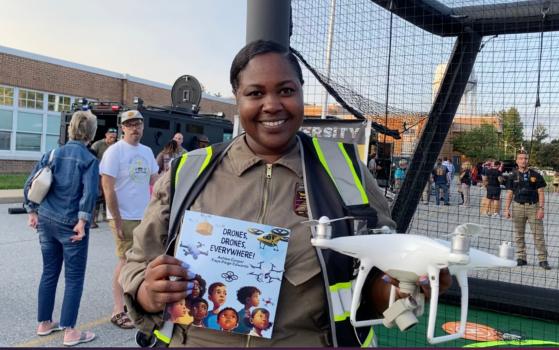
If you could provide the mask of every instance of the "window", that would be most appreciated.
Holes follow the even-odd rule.
[[[4,131],[0,131],[0,150],[10,150],[11,132]]]
[[[0,130],[12,130],[13,122],[13,112],[10,110],[1,110],[0,108]]]
[[[198,134],[202,134],[204,133],[203,126],[200,125],[188,124],[187,123],[186,130],[189,133]]]
[[[43,119],[43,115],[34,113],[23,112],[19,111],[18,116],[17,131],[32,132],[38,133],[42,133]]]
[[[45,145],[45,151],[47,151],[58,148],[58,142],[60,134],[61,122],[61,114],[47,114],[47,119]],[[98,125],[102,125],[103,120],[98,120]]]
[[[51,150],[59,147],[60,130],[65,125],[60,112],[71,110],[74,97],[16,87],[11,87],[0,85],[0,151],[25,152],[42,152]]]
[[[170,121],[156,118],[150,117],[149,120],[149,126],[147,127],[152,128],[168,130],[170,129]]]
[[[58,135],[60,132],[61,115],[47,115],[47,128],[46,130],[47,134],[54,134]],[[98,121],[102,121],[104,120],[100,120]],[[102,123],[98,123],[98,125],[100,124]]]
[[[59,136],[51,135],[47,135],[46,137],[46,141],[45,150],[48,151],[58,148],[59,145],[58,144]]]
[[[44,94],[42,93],[30,90],[20,89],[19,92],[19,107],[25,108],[36,109],[43,109],[43,102]]]
[[[16,135],[16,150],[19,151],[37,151],[37,152],[41,151],[41,134],[21,133],[18,132]]]
[[[223,141],[228,141],[232,139],[232,133],[224,132],[223,135]]]
[[[13,88],[6,87],[0,86],[0,105],[12,106],[13,104],[13,98],[14,92]]]
[[[10,150],[10,145],[13,123],[13,112],[10,110],[4,110],[0,109],[0,150]]]
[[[71,108],[71,98],[67,96],[65,96],[49,94],[48,97],[48,110],[51,111],[59,112],[64,111],[69,111]]]
[[[16,139],[16,151],[41,151],[41,141],[43,126],[43,115],[41,114],[18,111],[18,117]]]

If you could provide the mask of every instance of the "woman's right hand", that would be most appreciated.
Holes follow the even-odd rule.
[[[148,264],[145,271],[144,279],[139,288],[137,294],[137,301],[145,311],[152,313],[163,311],[167,303],[173,303],[181,300],[187,298],[187,279],[192,279],[195,275],[184,268],[182,262],[174,257],[167,255],[160,255]]]
[[[36,212],[31,212],[29,213],[28,214],[28,226],[29,226],[34,229],[37,229],[38,221],[38,216]]]

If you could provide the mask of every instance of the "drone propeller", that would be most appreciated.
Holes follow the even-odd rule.
[[[343,220],[354,219],[354,217],[350,216],[340,217],[342,218],[330,219],[325,216],[323,216],[318,219],[320,220],[310,220],[301,222],[303,225],[308,226],[316,226],[320,224],[328,224],[337,221]]]
[[[470,223],[467,223],[457,226],[453,232],[445,235],[443,237],[465,236],[472,237],[477,237],[481,232],[483,228],[484,230],[484,226],[478,224]]]
[[[270,231],[270,232],[275,235],[283,237],[288,236],[290,231],[286,229],[280,228],[275,228]]]
[[[264,231],[256,228],[249,228],[247,231],[252,234],[256,235],[260,235],[264,234]]]

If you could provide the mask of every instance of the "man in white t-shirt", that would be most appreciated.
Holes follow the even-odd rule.
[[[443,160],[442,165],[444,165],[448,170],[447,176],[449,185],[449,188],[451,188],[453,178],[454,178],[455,169],[453,163],[449,161],[448,157],[444,157]]]
[[[116,254],[119,260],[115,268],[112,282],[114,303],[111,322],[121,328],[132,328],[135,326],[124,311],[123,290],[119,282],[120,271],[125,262],[125,252],[132,247],[133,239],[132,233],[134,229],[140,222],[150,199],[150,186],[157,180],[158,167],[152,150],[147,146],[140,144],[140,140],[143,135],[143,116],[136,110],[122,112],[121,122],[124,138],[113,145],[105,152],[100,165],[100,173],[102,177],[102,184],[108,210],[107,214],[116,244]]]

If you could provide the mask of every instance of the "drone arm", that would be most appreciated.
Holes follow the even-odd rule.
[[[359,268],[359,273],[354,287],[352,301],[351,305],[350,318],[351,324],[355,327],[361,327],[382,324],[382,319],[375,319],[359,321],[356,320],[356,315],[361,301],[362,289],[369,274],[369,273],[373,266],[372,262],[362,259],[361,264]]]
[[[431,291],[431,296],[430,300],[429,313],[427,333],[427,338],[428,342],[432,344],[440,342],[434,336],[436,319],[437,317],[438,299],[440,282],[439,277],[440,269],[433,266],[428,266],[428,274],[430,283]]]
[[[397,287],[393,285],[391,287],[389,299],[389,306],[390,306],[395,302],[396,298]]]
[[[440,269],[431,266],[428,268],[431,287],[430,309],[429,314],[427,334],[427,339],[430,344],[436,344],[461,338],[465,333],[468,309],[468,290],[467,269],[461,269],[457,271],[456,275],[461,291],[461,313],[460,324],[458,332],[454,334],[436,337],[434,336],[437,313],[439,290],[439,275]]]

